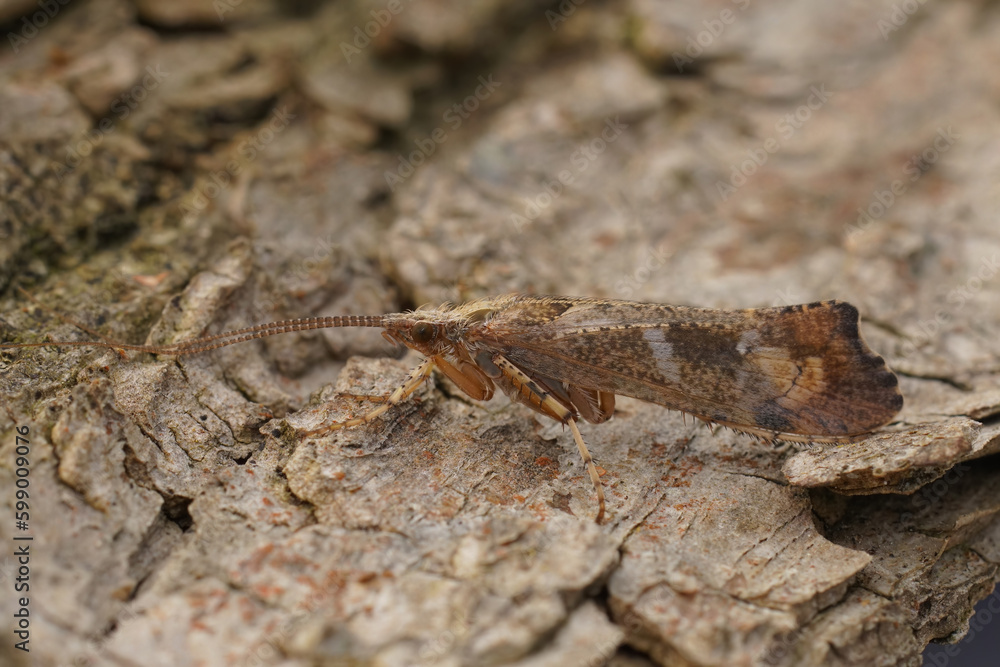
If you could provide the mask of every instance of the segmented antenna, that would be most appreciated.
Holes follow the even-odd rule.
[[[188,341],[161,346],[128,344],[111,341],[55,341],[13,344],[0,344],[0,349],[55,346],[92,347],[135,351],[161,355],[178,356],[203,352],[247,341],[289,332],[340,327],[382,327],[386,316],[362,316],[348,315],[292,319],[272,322],[204,337]]]

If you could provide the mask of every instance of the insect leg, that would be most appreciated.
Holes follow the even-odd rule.
[[[459,359],[456,366],[440,356],[434,356],[433,361],[435,366],[464,392],[475,400],[487,401],[492,397],[494,389],[493,382],[476,366],[470,362]]]
[[[569,426],[577,446],[597,494],[598,506],[597,523],[601,522],[605,513],[605,496],[601,482],[591,455],[577,427],[574,413],[552,397],[549,393],[540,388],[536,382],[519,368],[501,355],[495,354],[492,360],[517,393],[511,397],[528,405],[537,411],[552,417]]]
[[[599,424],[608,420],[614,413],[615,394],[607,392],[602,392],[592,389],[585,389],[532,373],[527,375],[571,412],[579,413],[579,417],[591,423]]]
[[[430,374],[434,366],[433,360],[428,359],[412,370],[403,384],[387,397],[382,404],[362,416],[328,424],[318,429],[304,433],[304,437],[311,437],[325,434],[331,431],[369,423],[385,412],[391,407],[401,402],[414,393]]]
[[[336,395],[340,398],[351,398],[364,401],[369,401],[375,403],[383,403],[388,400],[388,396],[383,396],[363,394],[359,394],[348,392],[340,392]]]
[[[570,384],[569,392],[572,403],[580,413],[582,418],[591,423],[598,424],[606,421],[614,415],[615,394],[591,389],[583,389]]]
[[[570,417],[567,422],[572,432],[579,451],[588,471],[593,485],[597,493],[599,509],[595,522],[600,524],[605,514],[605,498],[603,488],[593,460],[578,428],[574,419]]]

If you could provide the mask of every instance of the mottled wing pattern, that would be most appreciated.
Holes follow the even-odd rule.
[[[846,302],[829,301],[797,306],[726,311],[618,301],[556,297],[516,297],[504,302],[475,335],[521,368],[576,386],[638,398],[753,433],[812,436],[804,439],[842,438],[863,434],[889,422],[903,405],[896,377],[860,337],[858,310]]]

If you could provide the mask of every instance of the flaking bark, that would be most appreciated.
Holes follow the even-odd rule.
[[[13,291],[23,285],[45,304],[121,341],[164,343],[274,319],[319,314],[379,314],[421,304],[521,291],[735,308],[841,298],[859,306],[866,341],[898,372],[906,402],[898,422],[853,445],[772,446],[627,398],[608,424],[581,427],[608,492],[609,521],[595,526],[593,492],[568,431],[501,397],[479,405],[440,377],[368,427],[303,439],[298,433],[366,410],[398,386],[417,359],[399,356],[372,329],[300,332],[177,360],[99,350],[45,348],[0,354],[0,491],[9,510],[15,424],[31,427],[32,662],[5,644],[0,659],[15,664],[184,664],[573,665],[914,665],[928,640],[959,638],[974,605],[994,588],[1000,562],[1000,397],[997,199],[997,110],[985,102],[1000,20],[970,3],[921,4],[921,19],[879,35],[877,7],[834,27],[818,7],[794,16],[775,6],[742,14],[695,57],[686,51],[713,11],[690,3],[604,3],[551,12],[529,2],[450,2],[446,20],[409,3],[361,49],[352,41],[383,5],[358,2],[319,7],[307,22],[270,3],[235,3],[221,34],[203,30],[204,7],[108,1],[64,8],[0,70],[0,280],[0,336],[8,342],[85,337]],[[148,66],[169,73],[137,99]],[[136,103],[124,119],[113,104],[122,98]],[[0,614],[11,619],[13,600],[3,595]],[[400,64],[415,49],[423,65]],[[114,131],[93,134],[105,116]]]

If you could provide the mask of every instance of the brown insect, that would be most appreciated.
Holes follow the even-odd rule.
[[[599,476],[576,423],[580,419],[599,424],[612,417],[617,393],[689,413],[700,419],[769,440],[851,442],[888,423],[903,406],[896,377],[860,337],[858,309],[842,301],[826,301],[794,306],[738,310],[718,310],[589,298],[507,295],[454,306],[377,316],[334,316],[279,321],[165,346],[136,345],[90,341],[67,341],[0,345],[5,348],[57,345],[91,346],[168,355],[186,355],[286,332],[346,326],[379,327],[389,341],[414,349],[427,357],[382,404],[361,417],[334,423],[307,435],[368,423],[412,394],[436,367],[474,400],[490,400],[497,386],[513,400],[569,426],[599,498],[597,522],[605,515],[605,499]]]

